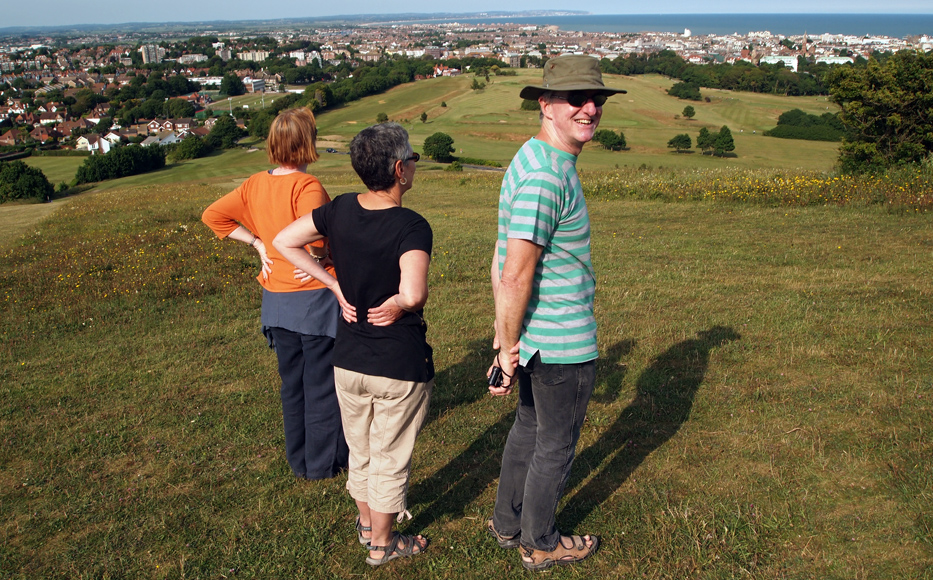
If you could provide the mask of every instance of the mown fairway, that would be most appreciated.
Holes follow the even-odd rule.
[[[251,170],[265,167],[263,153],[241,151],[120,181],[72,198],[53,215],[0,246],[0,506],[0,578],[524,578],[517,552],[501,551],[481,528],[492,507],[501,451],[515,400],[488,398],[482,374],[491,359],[492,309],[487,274],[494,232],[499,175],[421,171],[405,202],[430,220],[435,236],[427,314],[438,374],[430,418],[415,451],[408,529],[432,538],[427,554],[370,571],[353,531],[353,505],[343,488],[346,479],[298,484],[284,461],[275,357],[260,334],[256,258],[242,245],[219,241],[198,221],[201,210]],[[554,578],[931,578],[933,563],[933,465],[929,418],[933,408],[933,295],[933,230],[930,213],[895,214],[878,207],[769,207],[708,201],[675,203],[592,199],[589,204],[592,219],[601,356],[597,386],[557,524],[565,531],[600,534],[602,551],[583,565],[550,572]],[[333,194],[359,188],[356,177],[333,164],[347,156],[328,155],[314,170]],[[448,99],[448,116],[458,114],[458,101],[480,97],[466,92]],[[327,120],[330,133],[350,136],[354,130],[335,121]],[[420,138],[441,124],[442,116],[416,127]],[[518,143],[488,138],[489,152]],[[533,120],[502,133],[528,134]]]
[[[786,97],[704,89],[703,94],[710,97],[710,103],[679,100],[666,94],[673,81],[654,75],[625,77],[606,74],[605,81],[609,86],[625,88],[629,93],[612,97],[605,106],[600,127],[624,132],[630,149],[622,152],[610,152],[591,144],[580,159],[580,168],[605,168],[617,165],[716,168],[727,166],[747,168],[770,168],[830,170],[835,161],[838,144],[764,137],[761,131],[775,127],[779,114],[796,107],[816,115],[836,108],[824,97]],[[453,78],[438,78],[406,84],[379,96],[364,99],[320,116],[320,135],[336,144],[346,144],[362,127],[374,123],[379,112],[386,113],[391,120],[403,122],[417,145],[436,131],[448,133],[454,138],[457,155],[490,159],[506,165],[522,142],[538,130],[537,113],[520,110],[519,90],[527,84],[538,84],[541,72],[537,70],[519,70],[517,76],[492,76],[485,89],[476,92],[469,88],[474,76],[467,74]],[[688,133],[694,142],[701,126],[717,132],[723,125],[729,125],[736,142],[736,158],[721,159],[694,153],[678,154],[667,148],[667,141],[678,133]],[[697,109],[694,119],[677,118],[688,104]],[[422,111],[429,115],[426,124],[419,121]]]

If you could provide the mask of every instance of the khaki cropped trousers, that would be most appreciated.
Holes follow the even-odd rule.
[[[407,511],[406,499],[413,449],[416,438],[426,418],[434,382],[421,383],[368,375],[334,367],[336,388],[346,440],[350,450],[347,489],[354,500],[366,502],[372,510],[383,513],[399,513]]]

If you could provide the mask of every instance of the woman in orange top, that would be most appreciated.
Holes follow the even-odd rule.
[[[306,276],[296,280],[294,267],[270,244],[278,232],[293,221],[331,200],[317,178],[306,173],[307,165],[317,160],[315,119],[309,108],[297,108],[280,112],[271,125],[267,142],[268,160],[279,167],[253,175],[237,188],[205,209],[202,220],[217,236],[249,244],[258,252],[262,266],[258,280],[263,289],[261,320],[263,330],[278,358],[287,460],[298,478],[321,479],[332,477],[347,466],[348,456],[335,389],[331,360],[340,306],[334,294],[319,282]],[[329,258],[326,240],[307,246],[311,256],[333,274],[333,266]]]

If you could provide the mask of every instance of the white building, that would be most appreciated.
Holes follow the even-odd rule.
[[[777,64],[780,62],[787,68],[795,72],[798,70],[798,62],[796,56],[788,55],[781,56],[779,55],[772,55],[768,56],[762,56],[759,61],[759,64]]]

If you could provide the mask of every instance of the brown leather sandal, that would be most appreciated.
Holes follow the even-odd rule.
[[[522,546],[522,564],[527,570],[538,571],[547,569],[554,565],[569,565],[582,561],[597,551],[599,544],[598,536],[586,536],[594,543],[587,548],[585,536],[574,535],[565,538],[570,541],[570,546],[564,545],[565,537],[561,536],[555,549],[551,551],[538,550]]]
[[[495,529],[492,518],[486,521],[486,529],[489,534],[496,539],[499,546],[504,549],[510,549],[520,547],[520,533],[509,537],[502,535]]]

